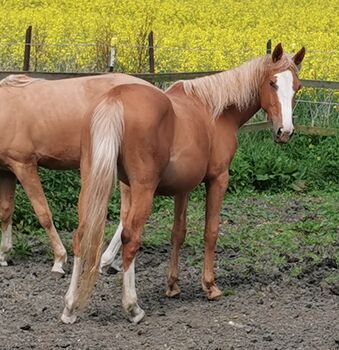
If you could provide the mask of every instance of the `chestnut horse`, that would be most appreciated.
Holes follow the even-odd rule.
[[[150,84],[137,78],[120,74],[108,74],[99,76],[53,81],[38,79],[33,79],[23,75],[12,75],[0,81],[0,130],[2,131],[0,139],[0,214],[2,237],[0,248],[0,266],[7,266],[7,257],[12,247],[12,216],[14,208],[14,196],[17,178],[20,181],[42,225],[49,235],[54,253],[54,261],[53,272],[64,273],[62,266],[66,259],[66,251],[53,224],[52,215],[48,206],[40,181],[37,170],[38,166],[54,169],[69,169],[80,168],[80,143],[81,125],[83,116],[88,109],[99,101],[103,94],[113,87],[123,83],[133,83]]]
[[[277,142],[286,143],[293,132],[292,107],[294,96],[301,86],[298,76],[298,68],[305,54],[304,47],[293,57],[285,55],[280,44],[275,47],[273,54],[250,61],[237,68],[210,76],[176,83],[164,93],[152,87],[132,84],[122,85],[109,91],[99,104],[87,116],[83,124],[81,152],[81,191],[79,201],[79,226],[73,239],[73,245],[75,257],[71,282],[65,297],[65,307],[61,318],[64,323],[75,323],[77,310],[85,306],[94,287],[99,268],[107,208],[113,181],[118,178],[122,183],[122,207],[121,222],[112,243],[104,255],[102,266],[109,261],[122,244],[123,278],[123,307],[129,320],[136,323],[143,318],[144,312],[138,305],[135,284],[135,256],[140,245],[143,227],[150,213],[154,194],[175,195],[175,219],[172,235],[172,249],[169,272],[167,296],[173,296],[180,292],[178,284],[178,260],[179,250],[185,238],[188,193],[202,182],[206,182],[207,194],[206,202],[205,251],[202,285],[209,299],[214,300],[223,295],[215,283],[213,266],[218,233],[220,209],[228,182],[228,171],[237,146],[237,130],[261,108],[265,110],[273,124],[274,135]]]

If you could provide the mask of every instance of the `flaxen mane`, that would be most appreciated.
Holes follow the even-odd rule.
[[[36,78],[32,78],[28,76],[21,74],[19,75],[10,75],[0,81],[0,87],[23,87],[31,84],[37,81],[40,81],[45,79]]]
[[[259,87],[263,78],[267,72],[274,68],[278,70],[291,69],[297,70],[297,68],[289,55],[284,54],[282,58],[277,62],[273,63],[270,55],[254,59],[236,68],[209,76],[183,81],[175,82],[167,91],[177,84],[181,82],[187,95],[194,94],[205,104],[210,107],[212,114],[215,118],[219,116],[225,108],[234,105],[240,110],[246,109],[253,100],[257,98]]]

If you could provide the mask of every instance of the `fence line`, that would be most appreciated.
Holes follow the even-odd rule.
[[[207,72],[194,72],[172,73],[133,73],[132,75],[148,81],[152,83],[172,82],[178,80],[191,79],[216,73],[218,72],[212,71]],[[40,78],[50,80],[100,75],[108,73],[68,73],[46,72],[21,72],[17,71],[13,72],[6,72],[2,71],[0,74],[0,79],[3,79],[10,74],[26,74],[35,78]],[[303,134],[309,135],[332,136],[339,135],[339,128],[329,128],[319,127],[300,125],[296,125],[296,131]],[[339,82],[333,81],[301,80],[303,86],[307,87],[328,89],[332,89],[334,90],[339,89]],[[257,131],[270,128],[271,124],[267,121],[259,122],[245,124],[241,129],[242,132]],[[317,102],[319,103],[324,104],[339,105],[336,103],[324,102]],[[301,100],[298,102],[304,102],[317,103],[316,101],[305,101]]]
[[[74,42],[70,43],[62,42],[58,43],[38,42],[33,42],[26,45],[33,47],[91,47],[104,47],[111,46],[103,43],[85,42],[80,42],[76,43]],[[227,52],[231,51],[224,47],[216,48],[179,46],[164,46],[156,44],[152,46],[154,50],[159,49],[163,50],[184,51],[208,51],[212,52],[217,51],[223,51]],[[142,49],[149,50],[149,44],[141,45],[135,45],[122,42],[119,42],[116,46],[120,48],[129,48]],[[332,55],[338,55],[339,51],[337,50],[322,51],[318,50],[307,50],[307,54]],[[22,46],[26,44],[19,42],[0,42],[0,46]],[[243,53],[249,50],[243,49],[232,49],[231,52]]]
[[[60,47],[97,47],[103,47],[111,52],[111,56],[107,58],[107,62],[116,62],[116,48],[128,47],[144,50],[147,53],[150,73],[155,73],[155,50],[172,50],[195,51],[201,51],[208,52],[219,51],[230,52],[225,48],[215,48],[193,47],[168,47],[156,45],[154,42],[154,35],[152,30],[147,37],[147,42],[140,45],[131,45],[127,42],[121,41],[116,46],[106,43],[53,43],[41,42],[37,43],[32,41],[32,26],[29,26],[26,30],[24,43],[16,42],[12,42],[8,43],[0,42],[0,46],[19,46],[24,45],[23,71],[28,71],[30,66],[30,61],[31,57],[30,53],[32,47],[37,47],[40,49],[43,47],[53,46]],[[337,55],[339,52],[338,50],[333,50],[325,52],[315,50],[313,51],[308,51],[308,54],[332,54]],[[272,42],[270,38],[266,44],[265,50],[266,54],[272,54]],[[232,54],[234,52],[250,53],[250,50],[241,50],[232,50]],[[114,71],[114,67],[112,66],[107,67],[110,71]],[[112,53],[115,55],[112,58]]]
[[[214,74],[221,72],[222,71],[209,71],[205,72],[180,72],[158,73],[129,73],[132,75],[153,83],[173,82],[180,80],[187,80]],[[0,71],[0,80],[11,74],[26,74],[35,78],[41,78],[49,80],[62,79],[72,78],[84,76],[92,76],[104,74],[107,74],[107,72],[97,73],[99,72],[90,72],[86,73],[82,72],[33,72],[11,71]],[[301,80],[302,86],[309,88],[314,88],[331,89],[335,90],[339,89],[339,81],[306,80]]]

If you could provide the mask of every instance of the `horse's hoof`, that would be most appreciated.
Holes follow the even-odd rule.
[[[177,285],[167,289],[166,294],[167,297],[172,298],[180,295],[181,291],[179,287]]]
[[[74,324],[76,320],[76,315],[72,314],[65,308],[61,317],[61,321],[65,324]]]
[[[121,264],[120,265],[119,261],[114,260],[113,262],[110,262],[110,260],[105,261],[102,259],[100,263],[99,272],[100,274],[104,274],[104,268],[106,271],[106,267],[108,267],[107,272],[110,274],[115,274],[122,271]]]
[[[135,323],[133,324],[138,324],[144,317],[145,316],[145,312],[141,309],[140,309],[141,311],[136,315],[132,317],[129,317],[130,322]]]
[[[203,290],[207,293],[208,300],[214,301],[219,300],[222,296],[223,295],[219,288],[213,283],[212,285],[211,283],[209,287],[205,286],[207,285],[203,282],[205,281],[202,281],[202,286]]]
[[[216,286],[212,286],[208,292],[208,300],[215,301],[220,300],[223,294],[222,293]]]
[[[7,261],[3,261],[5,260],[1,261],[0,260],[0,265],[1,267],[5,267],[9,265],[8,264]]]
[[[137,324],[144,318],[145,314],[144,310],[141,309],[138,305],[134,305],[133,308],[129,309],[128,313],[127,311],[127,316],[130,322]]]
[[[61,262],[55,262],[52,268],[51,272],[54,274],[63,276],[65,274],[65,270],[64,272],[62,265],[63,267],[63,263]]]
[[[113,261],[113,263],[109,266],[117,272],[121,272],[122,270],[121,263],[120,265],[119,261]]]

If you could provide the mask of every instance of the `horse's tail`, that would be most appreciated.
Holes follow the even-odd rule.
[[[80,245],[80,253],[79,255],[82,267],[82,271],[80,277],[76,302],[76,309],[82,309],[85,307],[94,287],[97,278],[102,248],[108,203],[110,196],[113,182],[117,180],[117,162],[122,138],[124,122],[123,117],[124,112],[122,102],[112,97],[107,96],[96,108],[92,116],[89,131],[90,135],[89,140],[89,171],[87,181],[86,203],[87,209],[84,214],[86,215],[83,234]]]

